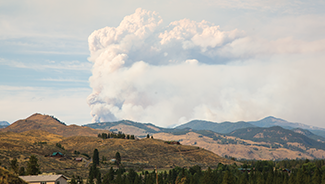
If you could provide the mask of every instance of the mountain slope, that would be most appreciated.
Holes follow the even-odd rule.
[[[310,148],[308,149],[304,148],[299,144],[294,142],[289,144],[290,146],[285,147],[280,144],[268,143],[264,142],[247,140],[232,136],[228,135],[222,135],[202,130],[203,135],[197,132],[199,131],[194,132],[190,131],[183,134],[159,133],[153,135],[154,137],[168,141],[173,140],[180,141],[181,144],[198,146],[211,151],[218,155],[223,156],[234,157],[240,159],[244,159],[267,160],[290,159],[306,159],[304,158],[313,159],[317,158],[320,159],[325,159],[325,151],[320,149]]]
[[[110,122],[105,122],[95,123],[83,125],[85,127],[89,127],[95,129],[103,129],[113,131],[121,131],[124,133],[134,135],[140,137],[144,137],[148,134],[153,134],[159,132],[163,132],[173,130],[171,129],[162,128],[149,123],[140,123],[127,120],[120,120],[122,121]]]
[[[296,128],[291,130],[294,131],[294,132],[302,134],[317,141],[321,142],[325,142],[325,138],[322,136],[316,135],[309,130],[304,129],[300,128]]]
[[[3,128],[4,128],[10,125],[9,122],[5,121],[0,121],[0,129]]]
[[[256,126],[249,123],[241,121],[242,122],[232,123],[230,122],[216,123],[208,121],[198,120],[194,120],[187,123],[176,127],[178,129],[189,128],[197,130],[210,130],[219,133],[227,133],[232,132],[232,131],[237,129],[250,127],[254,127]]]
[[[165,144],[163,140],[151,139],[132,140],[124,139],[103,139],[96,137],[77,136],[65,137],[40,130],[33,130],[20,133],[12,132],[0,132],[0,163],[9,168],[10,162],[13,158],[17,158],[20,166],[26,167],[29,158],[32,154],[37,156],[39,165],[42,172],[54,172],[65,173],[69,176],[76,174],[86,177],[89,171],[89,165],[90,161],[86,159],[82,162],[76,162],[75,158],[79,157],[88,158],[84,155],[92,156],[95,148],[98,149],[100,158],[104,157],[108,160],[115,158],[116,151],[120,153],[122,158],[122,164],[127,168],[152,168],[156,165],[160,168],[169,168],[175,166],[185,167],[197,165],[204,167],[215,166],[219,163],[228,164],[232,164],[235,162],[223,158],[209,151],[193,146]],[[47,156],[54,152],[60,152],[66,155],[62,158],[54,158]],[[107,170],[113,165],[108,164],[101,164],[101,170]],[[61,145],[61,148],[57,146],[57,143]]]
[[[307,148],[314,148],[321,149],[325,150],[325,144],[321,142],[319,142],[304,135],[300,133],[297,133],[293,131],[285,129],[279,126],[273,126],[275,127],[265,128],[257,127],[253,128],[249,128],[239,129],[229,133],[229,135],[237,137],[248,140],[271,143],[286,144],[293,142],[300,144],[301,144]]]
[[[3,184],[27,184],[27,182],[26,182],[20,178],[15,174],[9,171],[8,170],[1,167],[0,168],[0,183]]]
[[[0,131],[5,132],[20,132],[32,130],[43,130],[52,133],[64,136],[74,136],[78,135],[87,136],[97,136],[99,132],[100,133],[104,131],[92,129],[88,127],[82,127],[75,125],[70,125],[68,126],[63,123],[54,117],[53,116],[38,114],[40,113],[36,113],[27,118],[28,119],[19,120],[13,123],[9,126],[1,130]]]
[[[280,126],[287,129],[299,128],[303,129],[312,130],[321,130],[325,131],[325,129],[323,128],[307,125],[300,123],[295,123],[289,122],[285,120],[278,118],[272,117],[274,116],[270,116],[268,117],[267,117],[258,121],[251,121],[247,122],[258,127],[265,127]]]

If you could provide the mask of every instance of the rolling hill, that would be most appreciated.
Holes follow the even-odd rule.
[[[109,160],[115,157],[116,151],[121,154],[123,166],[127,168],[143,169],[144,168],[152,168],[156,166],[160,168],[171,168],[175,166],[186,167],[197,165],[204,167],[216,167],[218,163],[231,164],[235,162],[219,156],[210,151],[193,146],[166,144],[163,140],[151,139],[132,140],[124,139],[104,139],[96,137],[76,136],[66,137],[40,130],[32,130],[20,133],[12,132],[4,132],[0,133],[0,163],[8,168],[11,160],[16,157],[20,166],[27,167],[27,163],[29,158],[32,154],[37,156],[39,165],[42,172],[52,172],[63,173],[68,176],[78,173],[79,176],[86,177],[88,173],[90,160],[86,155],[92,156],[94,149],[98,149],[101,162],[103,157]],[[100,166],[101,170],[105,171],[114,166],[108,162],[103,162]],[[61,158],[53,158],[48,156],[55,152],[62,152],[65,156]],[[78,162],[74,160],[78,157],[85,158],[83,162]],[[59,148],[57,144],[61,145]]]
[[[304,144],[293,141],[294,142],[286,142],[282,144],[275,141],[268,141],[266,136],[266,139],[256,139],[252,140],[236,137],[232,135],[227,135],[219,134],[211,131],[201,130],[197,131],[189,130],[184,132],[170,133],[159,133],[152,135],[157,138],[168,141],[173,140],[180,141],[180,144],[197,146],[211,151],[221,156],[226,157],[234,157],[240,159],[272,160],[291,159],[302,159],[306,158],[311,159],[324,159],[325,155],[324,149],[311,148],[314,146],[306,147]],[[296,133],[298,137],[303,135]],[[304,136],[307,140],[309,139],[305,136]]]
[[[189,128],[196,130],[209,130],[213,131],[217,133],[221,133],[223,134],[231,132],[237,129],[250,127],[254,127],[256,126],[246,122],[244,122],[242,121],[234,123],[228,122],[217,123],[208,121],[198,120],[194,120],[187,123],[176,127],[176,129],[180,129]]]
[[[297,133],[293,131],[285,129],[279,126],[273,126],[275,127],[265,128],[258,127],[238,129],[228,134],[242,139],[256,141],[261,142],[265,142],[275,144],[281,144],[285,146],[289,143],[297,143],[307,148],[314,148],[321,149],[325,150],[325,143],[321,142],[319,142],[304,135],[300,133]]]
[[[64,136],[78,136],[76,135],[85,136],[97,136],[99,132],[100,133],[104,131],[98,130],[87,127],[83,127],[75,125],[70,125],[68,126],[66,125],[56,118],[52,116],[39,114],[40,113],[36,113],[27,118],[28,119],[19,120],[13,123],[7,127],[3,129],[0,130],[0,131],[5,132],[22,132],[30,130],[43,130],[52,133]]]
[[[140,123],[127,120],[120,120],[122,121],[110,122],[105,122],[95,123],[83,125],[83,127],[89,127],[95,129],[100,129],[112,131],[118,132],[116,131],[122,131],[123,133],[130,134],[140,137],[144,137],[148,134],[153,134],[159,132],[163,132],[171,130],[171,129],[162,128],[154,125],[150,123]]]

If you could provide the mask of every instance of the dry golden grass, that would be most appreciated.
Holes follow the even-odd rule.
[[[164,141],[153,139],[130,140],[122,139],[105,139],[105,140],[93,137],[86,138],[84,137],[69,137],[60,142],[69,151],[76,150],[91,155],[93,151],[96,147],[99,151],[100,157],[104,156],[109,159],[115,158],[116,151],[120,153],[124,162],[145,167],[153,167],[156,165],[159,167],[170,167],[177,166],[188,167],[196,165],[201,165],[202,167],[215,166],[219,163],[227,164],[231,164],[235,162],[220,157],[209,151],[197,148],[199,147],[180,145],[172,145],[164,143]]]
[[[18,177],[17,175],[9,171],[8,170],[1,167],[0,168],[0,183],[3,184],[26,184],[28,183]]]
[[[224,138],[231,139],[241,140],[253,145],[229,144],[220,144],[220,141],[216,141],[211,138],[204,136],[201,137],[201,135],[193,132],[190,132],[184,135],[175,135],[167,133],[159,133],[152,135],[156,138],[164,140],[181,140],[180,142],[185,145],[189,145],[198,146],[211,151],[216,154],[221,156],[225,156],[225,155],[237,158],[263,160],[284,159],[288,158],[289,159],[304,158],[313,159],[312,155],[318,158],[324,158],[325,151],[323,150],[310,149],[305,152],[294,151],[284,148],[271,149],[266,147],[260,146],[255,146],[252,144],[265,144],[265,142],[255,142],[248,140],[244,140],[230,136],[227,136]]]
[[[233,164],[233,161],[222,158],[211,152],[194,146],[178,145],[170,145],[161,140],[153,139],[130,140],[124,139],[103,139],[96,137],[78,136],[66,137],[39,130],[33,130],[20,133],[12,132],[4,132],[0,133],[0,160],[1,164],[9,168],[10,162],[13,158],[17,158],[20,165],[26,168],[30,155],[36,155],[42,172],[52,172],[65,174],[66,176],[78,175],[86,178],[90,167],[85,167],[88,161],[76,162],[74,158],[79,157],[87,158],[82,153],[92,156],[95,148],[99,150],[100,160],[103,156],[109,160],[115,157],[116,152],[120,152],[122,159],[122,164],[127,167],[132,167],[136,169],[152,168],[156,166],[160,168],[171,168],[175,166],[188,167],[198,165],[204,168],[209,166],[214,168],[218,163],[229,164]],[[60,152],[64,154],[65,158],[59,158],[47,157],[54,152]],[[107,171],[113,165],[105,164],[101,164],[101,170]],[[61,149],[56,146],[56,143],[60,143],[65,149]],[[73,151],[78,151],[82,154],[75,155]]]
[[[5,128],[0,130],[2,132],[22,132],[30,130],[42,130],[67,137],[70,136],[96,136],[99,134],[97,133],[107,132],[107,129],[106,131],[93,129],[88,127],[83,127],[75,125],[71,125],[67,126],[62,124],[55,119],[50,116],[46,115],[37,114],[33,114],[33,115],[27,118],[28,119],[19,120],[15,122],[9,126]]]

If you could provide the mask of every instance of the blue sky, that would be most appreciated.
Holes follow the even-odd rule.
[[[105,121],[123,119],[154,123],[161,126],[167,126],[183,123],[192,119],[204,119],[218,122],[223,121],[256,120],[271,115],[291,121],[322,127],[325,117],[323,113],[325,98],[322,69],[324,65],[325,47],[325,1],[259,1],[255,0],[187,1],[120,1],[116,2],[100,1],[38,1],[8,1],[0,0],[0,120],[12,122],[27,117],[36,112],[53,115],[57,117],[68,124],[84,124],[93,121]],[[165,38],[171,38],[173,33],[170,23],[186,19],[188,22],[178,22],[179,27],[188,26],[193,20],[193,25],[198,25],[203,19],[207,22],[204,26],[218,29],[212,26],[220,26],[220,35],[228,35],[222,43],[209,43],[201,32],[201,37],[192,37],[193,44],[197,46],[190,49],[184,47],[184,43],[174,42],[163,48],[164,52],[150,55],[138,48],[127,50],[127,58],[124,65],[114,72],[108,73],[110,77],[97,78],[97,72],[105,73],[111,66],[92,66],[104,60],[89,51],[88,37],[95,31],[106,27],[117,28],[126,16],[135,15],[138,8],[150,12],[155,11],[160,18],[155,19],[157,28],[147,36],[153,39],[143,39],[146,43],[151,40],[153,45],[161,42],[154,42],[158,35],[167,31]],[[137,65],[143,72],[138,80],[130,80],[132,75],[124,70],[133,71],[138,61],[145,61]],[[194,59],[200,64],[193,68],[181,65],[183,61]],[[169,54],[168,59],[176,62],[172,64],[155,58]],[[93,46],[98,54],[100,49],[109,49],[110,45]],[[155,93],[164,94],[156,98],[145,92],[151,90]],[[104,37],[93,33],[97,40],[105,40],[109,36]],[[141,95],[141,101],[129,97],[133,95]],[[158,73],[170,72],[171,79]],[[185,89],[189,91],[198,91],[186,97]],[[188,76],[189,71],[198,75]],[[209,55],[204,49],[208,49],[213,56]],[[114,76],[124,80],[113,80]],[[209,83],[204,82],[219,77]],[[167,112],[161,109],[174,109]],[[130,88],[134,89],[129,92],[124,91]],[[184,57],[179,57],[178,53],[182,53]],[[98,90],[99,86],[103,86],[103,90]],[[169,86],[174,90],[166,90]],[[116,41],[114,45],[122,44]],[[183,49],[177,44],[183,44]],[[126,42],[132,46],[133,42]],[[149,76],[153,81],[147,80]],[[178,52],[173,55],[173,50]]]

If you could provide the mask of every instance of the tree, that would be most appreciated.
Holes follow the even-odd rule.
[[[121,164],[121,157],[119,152],[116,152],[115,158],[118,166],[119,165]]]
[[[322,179],[321,176],[319,168],[316,168],[315,171],[314,175],[312,179],[314,184],[320,184]]]
[[[19,170],[19,166],[18,163],[17,158],[13,158],[15,159],[11,160],[10,165],[11,169],[15,172],[14,173],[18,174]]]
[[[95,149],[93,155],[93,163],[97,165],[99,165],[99,153],[97,149]]]
[[[73,175],[70,182],[68,183],[71,184],[77,184],[77,182],[74,175]]]
[[[20,176],[24,176],[26,173],[25,172],[25,168],[24,167],[20,167],[18,175],[19,173]]]
[[[27,164],[27,174],[30,175],[36,175],[40,173],[40,171],[38,163],[37,164],[38,160],[37,157],[35,155],[31,155]]]
[[[223,179],[222,184],[232,184],[233,182],[233,178],[232,173],[227,170],[224,175]]]
[[[151,135],[147,134],[147,138],[150,138],[150,136]]]

